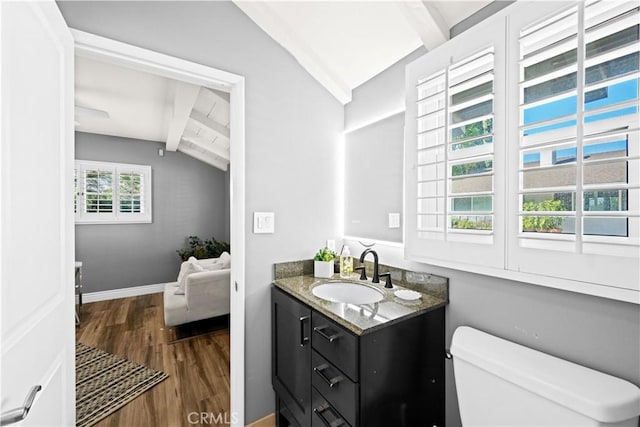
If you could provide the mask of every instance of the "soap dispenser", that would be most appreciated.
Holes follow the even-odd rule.
[[[340,278],[350,278],[353,271],[353,259],[350,253],[349,246],[344,246],[343,250],[340,256]]]

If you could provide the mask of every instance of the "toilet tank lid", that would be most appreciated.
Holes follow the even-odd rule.
[[[640,416],[640,389],[628,381],[525,347],[466,326],[460,326],[454,333],[450,351],[454,358],[462,360],[527,390],[591,418],[603,422],[618,422]]]

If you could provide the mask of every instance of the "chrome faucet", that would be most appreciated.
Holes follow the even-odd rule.
[[[373,249],[369,248],[362,252],[362,253],[359,259],[360,262],[364,264],[364,259],[368,253],[369,253],[373,254],[374,258],[374,262],[373,273],[372,283],[378,283],[380,282],[379,277],[379,261],[377,253],[373,250]],[[364,268],[363,270],[363,276],[364,274]],[[365,279],[366,281],[366,277],[365,275]]]

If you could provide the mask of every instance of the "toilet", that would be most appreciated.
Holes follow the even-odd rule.
[[[450,351],[453,357],[454,373],[462,425],[466,427],[485,426],[519,426],[577,426],[581,427],[594,426],[638,427],[638,418],[640,414],[640,389],[630,382],[593,370],[499,338],[467,326],[460,326],[454,333]]]

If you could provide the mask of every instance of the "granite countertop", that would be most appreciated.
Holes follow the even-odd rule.
[[[374,284],[369,281],[359,281],[359,274],[352,274],[351,279],[342,279],[339,274],[335,274],[331,279],[321,279],[309,274],[287,277],[281,277],[277,274],[273,284],[294,297],[358,335],[362,335],[383,327],[446,305],[448,301],[447,294],[435,294],[424,292],[414,286],[395,286],[391,289],[385,289],[383,280],[378,284]],[[313,295],[312,290],[315,286],[331,282],[332,281],[351,282],[365,284],[376,288],[384,293],[384,299],[377,303],[358,305],[328,301]],[[414,301],[402,300],[394,295],[396,290],[411,289],[421,293],[421,298]]]

